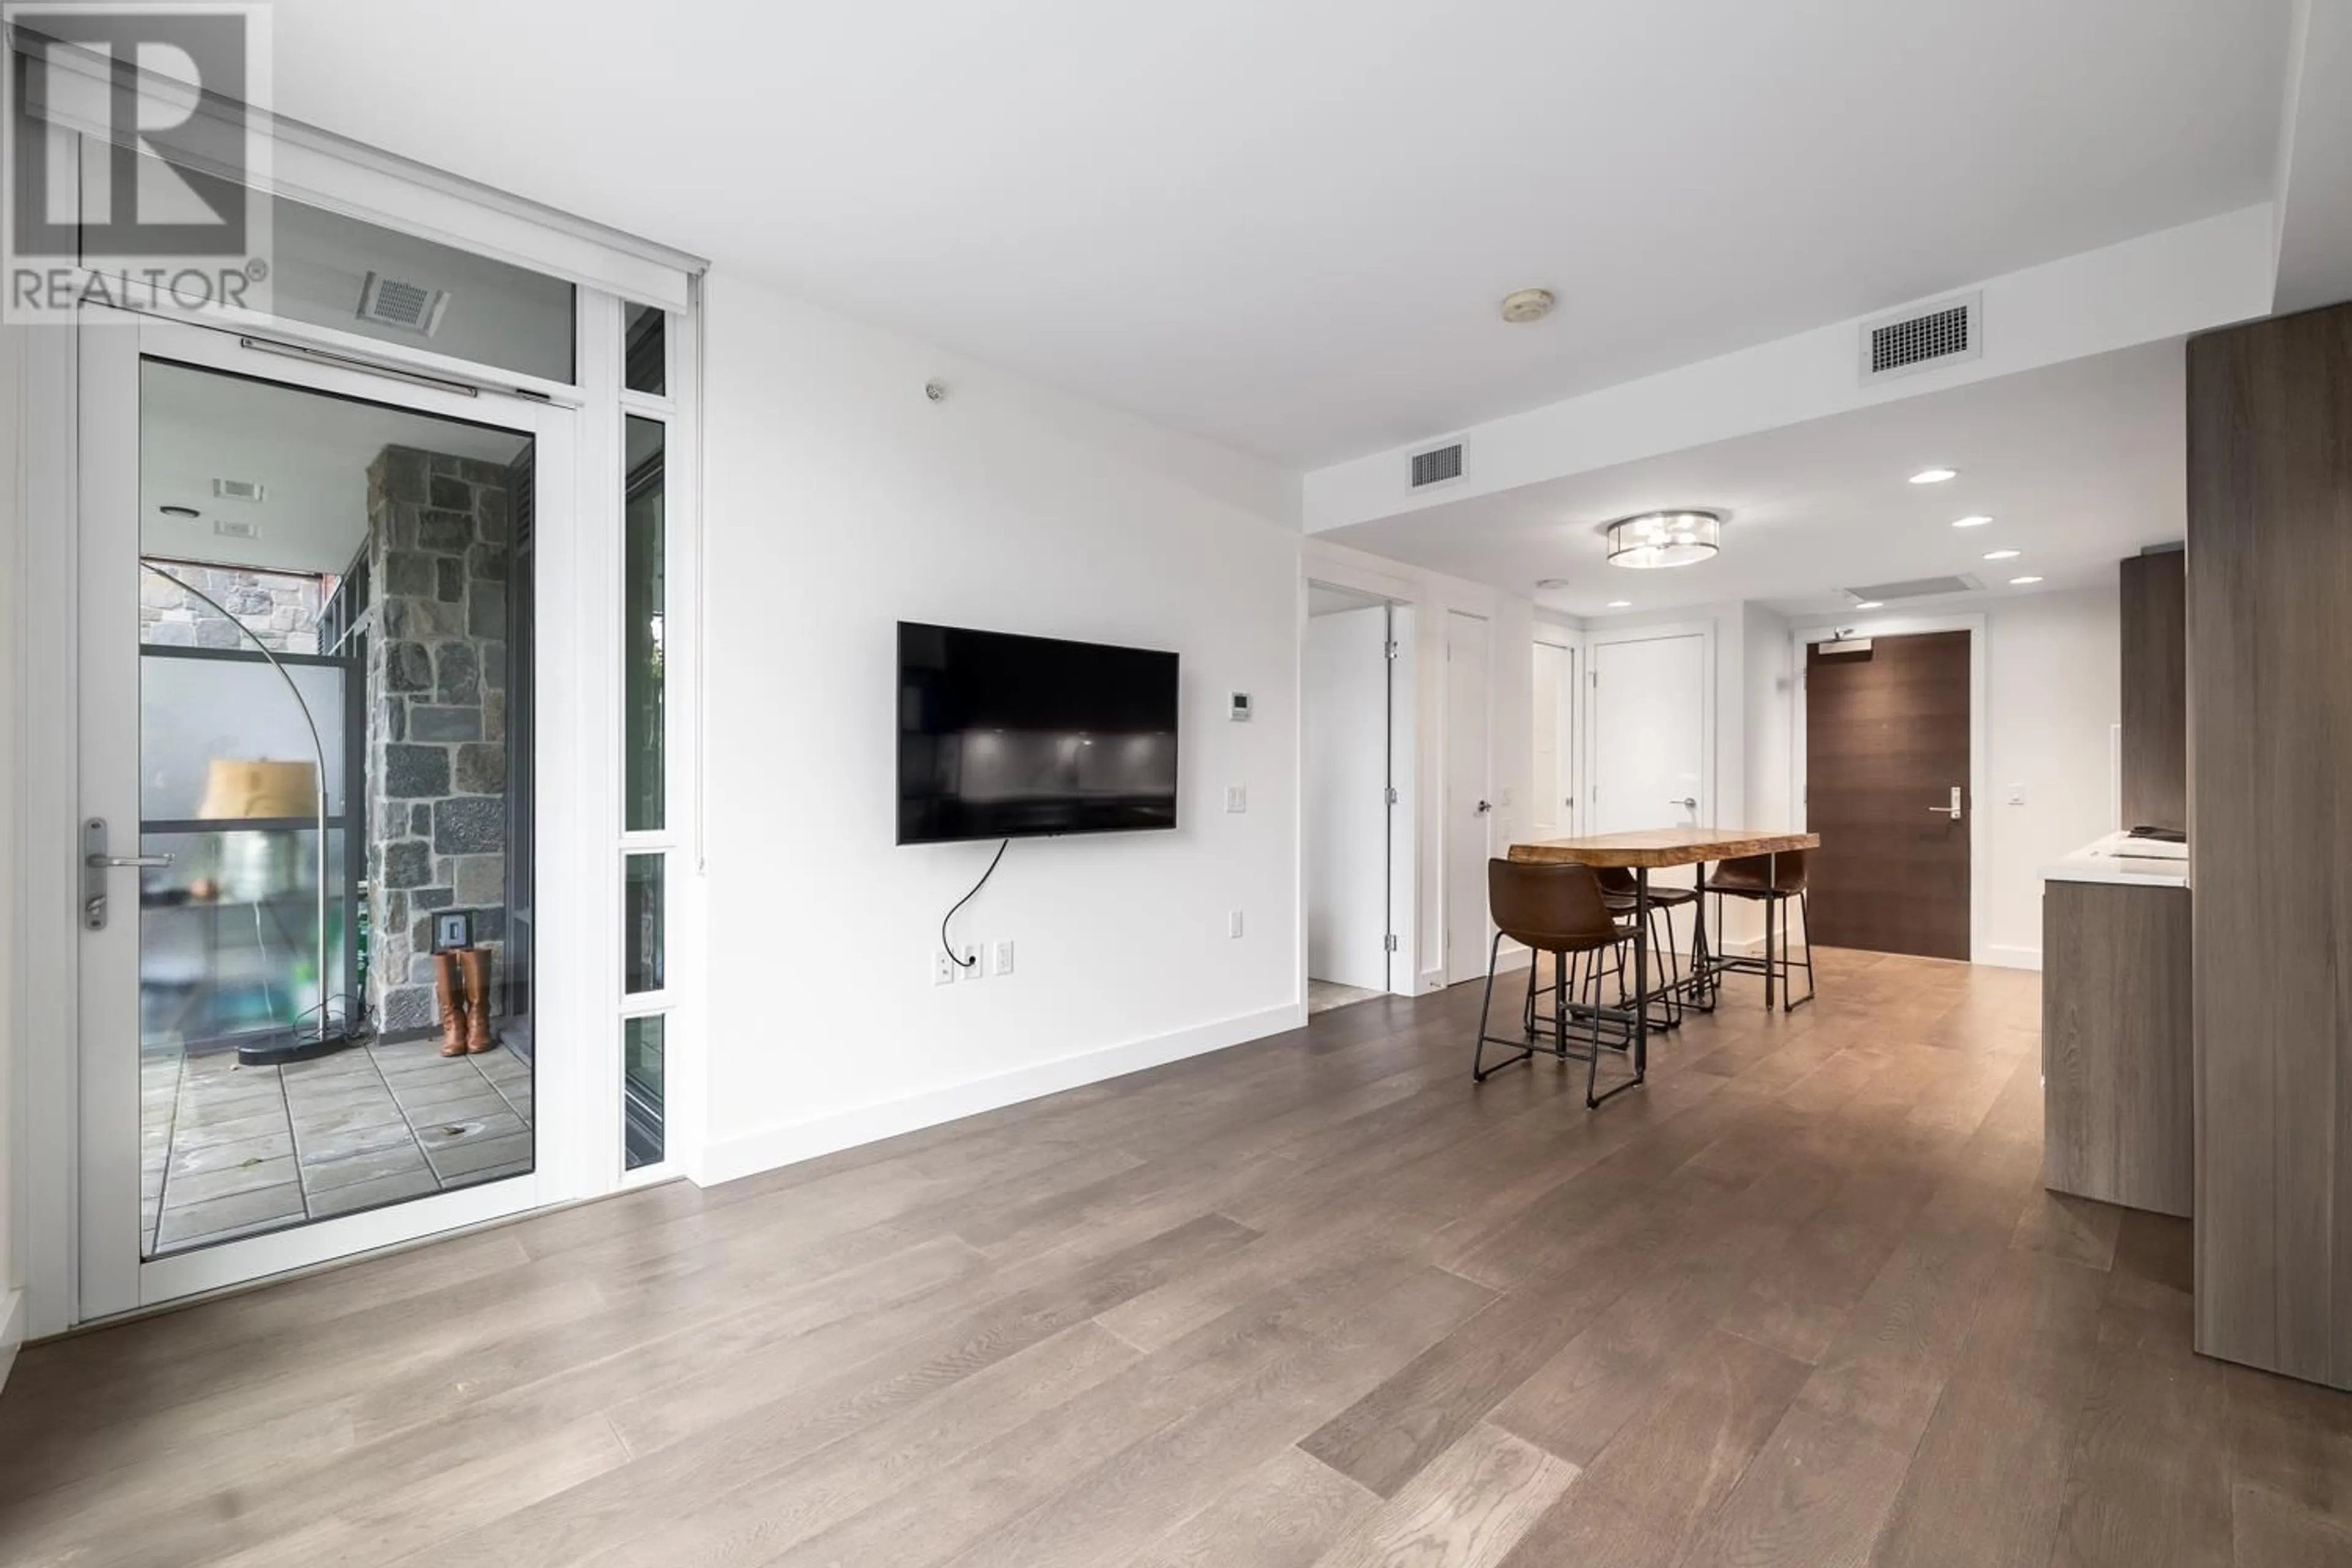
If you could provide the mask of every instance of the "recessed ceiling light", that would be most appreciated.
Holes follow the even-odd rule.
[[[2010,580],[2011,585],[2029,585],[2042,583],[2043,577],[2037,575],[2021,575]]]
[[[1986,553],[1983,558],[1988,561],[2000,561],[2017,558],[2022,552],[2016,549],[1998,549]]]
[[[1925,485],[1945,482],[1957,478],[1958,469],[1937,467],[1923,469],[1910,477],[1909,482],[1915,485]]]
[[[1872,610],[1884,607],[1883,601],[1871,600],[1855,603],[1852,607],[1857,610]]]
[[[1988,525],[1995,520],[1989,515],[1975,514],[1959,518],[1954,521],[1951,526],[1957,529],[1968,529]]]
[[[1615,609],[1631,607],[1631,601],[1617,600],[1608,602],[1606,608]]]
[[[1536,321],[1549,314],[1556,305],[1556,296],[1548,289],[1535,288],[1517,290],[1507,295],[1501,302],[1501,314],[1505,321],[1516,324]]]
[[[158,510],[162,515],[183,520],[194,520],[199,518],[201,514],[197,509],[183,505],[161,505]]]

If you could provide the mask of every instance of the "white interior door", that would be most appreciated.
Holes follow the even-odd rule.
[[[537,522],[533,664],[562,668],[595,600],[574,518],[574,419],[572,410],[527,400],[425,387],[244,347],[235,335],[146,320],[111,320],[79,332],[78,648],[79,817],[104,823],[107,854],[144,862],[92,868],[79,914],[76,1161],[79,1289],[73,1315],[82,1322],[585,1194],[586,1075],[604,1060],[588,1006],[599,998],[588,935],[596,901],[580,879],[580,811],[553,791],[538,801],[537,1073],[504,1050],[437,1061],[436,1042],[376,1009],[374,1044],[247,1071],[238,1051],[257,1035],[292,1030],[326,1006],[373,1010],[377,992],[397,984],[412,1003],[422,984],[428,1028],[435,964],[410,935],[450,904],[504,905],[503,888],[425,889],[445,868],[471,875],[503,839],[492,818],[507,803],[489,769],[514,709],[505,626],[471,618],[509,602],[482,542],[506,537],[512,475],[527,472]],[[361,574],[326,566],[330,548],[374,558],[376,542],[415,546],[365,602],[381,610],[398,594],[438,606],[371,623],[376,644],[425,649],[418,668],[301,651],[331,633],[317,607],[272,606],[269,593],[308,578],[324,602]],[[391,842],[376,782],[394,778],[379,733],[380,692],[446,706],[404,710],[408,752],[432,751],[453,771],[448,784],[383,790],[462,807],[399,804],[413,864],[386,858],[379,883],[357,892],[370,839]],[[541,777],[575,774],[586,731],[568,701],[537,703],[529,734]],[[378,919],[371,934],[377,979],[353,997],[359,905],[402,888],[399,931]],[[373,494],[362,444],[421,458],[415,500]],[[256,479],[292,501],[253,523],[214,497],[210,479]],[[331,784],[330,875],[315,865],[320,757]],[[418,1077],[479,1071],[481,1090],[445,1103]],[[334,906],[325,953],[310,913],[323,887]],[[212,524],[161,511],[160,499],[197,500]],[[469,1166],[456,1143],[478,1134],[485,1163]],[[331,1130],[388,1134],[326,1147]],[[309,725],[359,731],[311,744]],[[178,1235],[158,1217],[184,1200]],[[355,1162],[313,1180],[327,1155]],[[186,584],[210,584],[215,598],[190,599]]]
[[[1703,635],[1693,633],[1592,644],[1590,824],[1595,834],[1703,825],[1712,809],[1707,764],[1707,642]]]
[[[1532,779],[1536,797],[1530,810],[1532,836],[1539,839],[1572,836],[1575,789],[1572,766],[1574,727],[1575,650],[1538,641],[1533,647],[1533,714]]]
[[[1304,664],[1306,734],[1304,782],[1310,977],[1362,988],[1387,990],[1388,976],[1388,608],[1378,605],[1308,617]]]
[[[1488,624],[1483,617],[1449,611],[1446,631],[1446,725],[1444,848],[1445,858],[1445,976],[1448,984],[1480,977],[1486,973],[1491,928],[1487,919],[1486,863],[1492,851],[1493,804],[1489,795],[1488,716]]]

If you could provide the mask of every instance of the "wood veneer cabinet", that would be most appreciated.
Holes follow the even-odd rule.
[[[2120,788],[2123,826],[2187,828],[2186,621],[2184,552],[2174,549],[2128,557],[2120,562],[2121,719]]]
[[[2052,1190],[2171,1215],[2189,1216],[2194,1197],[2190,953],[2191,895],[2188,889],[2051,879],[2043,890],[2043,985],[2044,1185]]]
[[[2189,834],[2193,851],[2197,1192],[2195,1203],[2196,1343],[2207,1353],[2337,1387],[2352,1387],[2352,306],[2227,329],[2192,341],[2188,351]]]

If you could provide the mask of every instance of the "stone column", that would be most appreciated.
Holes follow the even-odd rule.
[[[361,621],[368,633],[368,819],[374,828],[368,852],[373,936],[370,991],[380,1031],[393,1037],[432,1030],[438,1017],[431,963],[433,918],[457,909],[470,913],[477,944],[497,945],[505,934],[507,755],[505,720],[508,507],[505,470],[493,464],[392,446],[369,468],[370,604]]]

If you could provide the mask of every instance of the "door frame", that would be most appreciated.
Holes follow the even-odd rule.
[[[1580,695],[1579,797],[1580,830],[1590,826],[1599,743],[1597,734],[1599,703],[1591,698],[1597,685],[1601,647],[1696,636],[1703,646],[1701,797],[1696,817],[1701,826],[1724,826],[1714,819],[1720,802],[1717,737],[1719,704],[1717,629],[1714,620],[1650,624],[1587,632],[1582,664],[1585,689]]]
[[[1807,797],[1807,649],[1811,645],[1844,637],[1890,637],[1964,631],[1969,633],[1969,759],[1970,834],[1969,948],[1971,963],[1998,963],[1987,946],[1984,931],[1987,901],[1980,894],[1987,882],[1990,834],[1982,830],[1981,818],[1989,795],[1986,781],[1988,763],[1986,696],[1989,617],[1978,613],[1940,616],[1879,615],[1864,618],[1799,623],[1791,627],[1792,686],[1790,747],[1790,798],[1798,829],[1805,831],[1809,819]]]
[[[1412,959],[1413,762],[1410,717],[1413,697],[1413,606],[1379,591],[1333,578],[1310,563],[1300,584],[1297,689],[1302,693],[1297,756],[1298,778],[1305,779],[1307,726],[1304,702],[1307,630],[1313,588],[1319,586],[1363,597],[1365,609],[1380,608],[1384,615],[1385,704],[1383,742],[1386,787],[1392,795],[1384,810],[1383,921],[1389,945],[1384,957],[1385,992],[1412,996]],[[1298,888],[1299,1006],[1307,1007],[1311,942],[1306,791],[1299,790]]]

